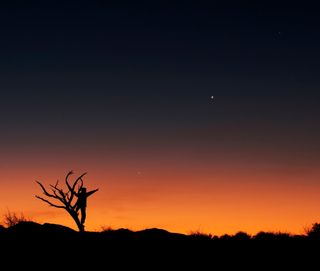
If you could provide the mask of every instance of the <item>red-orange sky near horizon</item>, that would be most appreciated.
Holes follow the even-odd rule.
[[[173,232],[189,233],[197,231],[219,235],[226,234],[233,234],[239,231],[243,231],[254,234],[260,231],[277,231],[303,234],[306,227],[319,220],[320,206],[320,187],[317,183],[319,170],[311,170],[307,168],[295,168],[259,165],[247,165],[242,163],[226,165],[221,164],[201,165],[189,165],[177,160],[174,165],[171,160],[158,161],[157,165],[149,161],[140,162],[128,161],[118,165],[103,165],[91,164],[87,158],[77,163],[78,167],[70,168],[65,168],[66,163],[65,158],[54,162],[47,159],[48,165],[40,167],[35,166],[39,161],[26,162],[19,170],[9,167],[1,168],[1,178],[7,181],[1,186],[0,197],[0,215],[4,216],[8,211],[20,214],[40,223],[59,223],[76,229],[75,223],[64,210],[54,208],[35,198],[35,194],[41,195],[41,191],[34,180],[39,180],[45,185],[53,184],[58,179],[63,182],[65,174],[71,169],[75,170],[73,178],[84,172],[89,171],[84,180],[88,189],[100,188],[98,192],[89,198],[86,230],[98,231],[108,227],[115,228],[128,228],[134,230],[141,230],[147,228],[163,228]],[[88,157],[93,158],[88,152]]]

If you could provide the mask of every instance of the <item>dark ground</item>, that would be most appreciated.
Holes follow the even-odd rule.
[[[253,237],[243,233],[231,236],[216,237],[202,234],[186,235],[168,232],[161,229],[150,229],[134,232],[126,229],[110,230],[99,232],[90,232],[80,233],[64,226],[52,224],[39,224],[32,222],[23,222],[9,228],[1,228],[0,238],[2,263],[14,269],[19,267],[46,270],[86,269],[93,270],[139,270],[143,269],[150,270],[225,270],[232,269],[275,270],[280,269],[285,270],[296,269],[310,270],[311,266],[317,267],[320,260],[320,238],[311,235],[291,236],[286,234],[260,233]]]

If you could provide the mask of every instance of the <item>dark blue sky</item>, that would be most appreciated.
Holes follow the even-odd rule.
[[[313,160],[319,150],[313,146],[319,135],[319,58],[320,39],[318,9],[303,4],[299,6],[247,1],[240,3],[217,4],[215,0],[205,4],[198,1],[184,1],[180,3],[169,1],[136,4],[102,1],[48,1],[44,3],[12,0],[9,4],[0,4],[0,84],[1,94],[0,105],[1,137],[5,148],[14,149],[22,145],[71,144],[77,146],[94,144],[114,144],[150,147],[156,144],[170,148],[185,142],[183,146],[214,149],[218,146],[231,146],[242,149],[277,148],[285,146],[286,152],[298,147],[311,152]],[[215,102],[211,104],[210,95],[215,95]]]

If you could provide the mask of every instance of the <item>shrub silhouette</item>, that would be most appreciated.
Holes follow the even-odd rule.
[[[21,222],[27,222],[31,220],[29,219],[28,219],[21,213],[20,215],[16,214],[18,213],[12,212],[8,210],[6,214],[4,216],[4,220],[3,222],[6,227],[11,227],[16,225]]]
[[[311,228],[306,230],[307,235],[309,238],[320,239],[320,223],[316,223],[312,224]]]
[[[193,239],[200,240],[210,240],[212,239],[212,235],[210,234],[204,233],[198,230],[196,231],[191,231],[190,235]]]
[[[245,241],[247,241],[251,239],[251,237],[248,233],[240,231],[236,233],[233,237],[234,240]]]
[[[68,179],[73,173],[71,170],[65,177],[65,182],[67,189],[66,191],[59,187],[59,181],[57,181],[55,185],[50,185],[52,193],[49,193],[43,185],[38,181],[36,181],[42,189],[44,195],[48,198],[50,198],[60,202],[60,204],[57,204],[37,195],[35,197],[47,203],[52,207],[65,209],[68,212],[75,222],[80,232],[83,232],[85,228],[84,224],[86,219],[87,198],[98,190],[97,189],[87,192],[86,188],[83,185],[83,178],[86,174],[85,172],[75,180],[71,186]],[[81,212],[81,218],[79,218],[79,209]]]

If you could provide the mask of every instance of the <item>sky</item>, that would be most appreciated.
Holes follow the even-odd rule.
[[[264,1],[241,1],[237,3],[222,1],[149,1],[130,3],[115,1],[11,1],[0,6],[0,216],[4,216],[8,211],[20,213],[39,223],[59,223],[75,228],[75,224],[65,211],[49,206],[35,198],[41,191],[35,180],[41,181],[45,186],[63,180],[69,170],[74,170],[74,177],[88,171],[85,180],[88,189],[99,188],[99,192],[89,198],[86,230],[100,230],[107,227],[137,230],[148,228],[163,228],[173,232],[188,233],[198,231],[220,235],[245,231],[252,234],[262,231],[280,231],[300,234],[313,223],[320,221],[320,151],[319,100],[320,21],[317,8],[303,3],[286,5]]]

